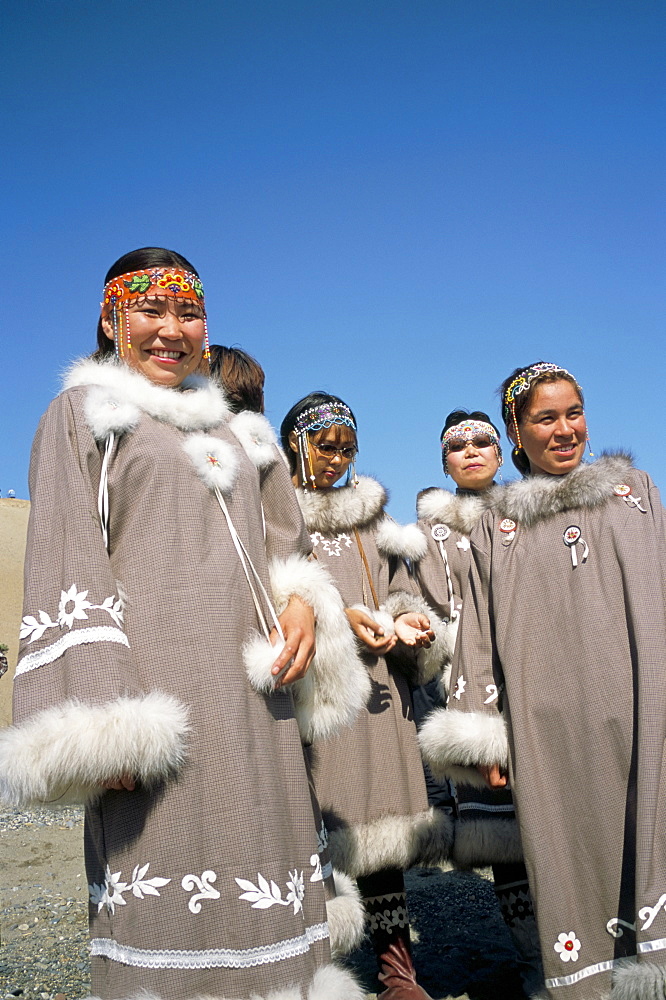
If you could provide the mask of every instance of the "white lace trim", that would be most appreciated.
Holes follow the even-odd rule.
[[[16,676],[53,662],[65,653],[68,648],[89,643],[106,641],[125,645],[129,647],[129,642],[124,632],[111,626],[96,626],[98,627],[83,628],[67,633],[54,643],[38,651],[25,655],[19,662],[16,669]]]
[[[140,968],[163,969],[197,969],[228,968],[243,969],[276,962],[306,954],[315,942],[327,939],[329,935],[328,923],[324,922],[307,927],[303,935],[271,944],[243,950],[224,949],[192,950],[148,950],[122,945],[110,938],[93,938],[90,945],[92,956],[103,956],[120,963]]]

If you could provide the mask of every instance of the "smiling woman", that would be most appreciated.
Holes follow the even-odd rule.
[[[360,993],[351,975],[331,963],[331,951],[351,946],[362,931],[362,908],[352,892],[338,899],[318,807],[312,796],[301,741],[349,724],[363,701],[366,683],[340,599],[323,569],[308,559],[310,544],[273,431],[260,414],[231,414],[220,387],[200,374],[208,353],[203,286],[190,262],[168,250],[149,248],[122,257],[106,276],[97,355],[75,365],[40,423],[33,450],[22,643],[14,691],[14,725],[0,733],[0,795],[15,804],[85,802],[85,851],[89,886],[93,993],[104,1000],[134,997],[144,990],[157,1000],[193,1000],[202,996],[292,1000],[358,1000]],[[326,698],[321,654],[314,658],[314,613],[320,642],[333,664],[345,697]]]

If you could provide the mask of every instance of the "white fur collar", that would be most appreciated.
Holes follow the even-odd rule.
[[[432,522],[444,523],[453,530],[468,536],[489,505],[488,492],[475,495],[464,494],[458,495],[441,488],[431,488],[419,494],[417,501],[417,514],[420,519]]]
[[[245,452],[258,469],[263,469],[273,464],[279,457],[278,445],[275,431],[264,415],[251,411],[241,411],[230,420],[229,427],[241,444]]]
[[[310,532],[318,531],[328,537],[339,532],[367,526],[382,514],[387,497],[384,487],[374,479],[366,476],[360,476],[358,488],[349,486],[319,490],[304,490],[299,487],[296,492],[306,525]]]
[[[633,468],[631,455],[620,453],[604,453],[595,461],[589,464],[582,464],[568,474],[561,476],[533,475],[506,485],[494,487],[490,492],[489,500],[495,510],[503,517],[508,517],[527,527],[564,510],[597,507],[612,497],[614,485],[629,483]]]
[[[142,411],[154,418],[186,431],[207,430],[228,419],[230,414],[221,389],[212,381],[199,375],[188,376],[178,391],[153,384],[138,372],[112,358],[104,361],[85,359],[74,364],[64,378],[63,389],[81,386],[91,387],[86,406],[86,417],[93,433],[98,440],[102,440],[111,432],[124,433],[134,428]]]

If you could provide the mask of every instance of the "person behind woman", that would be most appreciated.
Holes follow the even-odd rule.
[[[295,403],[281,424],[281,438],[316,557],[331,571],[342,596],[353,629],[359,641],[372,685],[371,698],[351,729],[329,739],[315,741],[312,752],[313,771],[334,865],[357,879],[369,916],[370,933],[382,972],[386,1000],[426,996],[416,984],[409,951],[409,922],[407,916],[403,870],[420,861],[435,861],[449,854],[452,820],[445,814],[429,809],[407,681],[386,657],[400,639],[412,648],[422,647],[419,656],[425,671],[438,669],[438,654],[425,605],[419,597],[402,592],[401,585],[409,579],[395,572],[401,558],[420,556],[426,548],[416,526],[400,527],[385,514],[386,492],[377,481],[354,473],[357,450],[356,420],[350,408],[338,397],[317,391]],[[332,488],[346,475],[346,483],[338,489]]]
[[[262,367],[251,355],[239,348],[210,344],[210,375],[222,385],[229,408],[235,413],[247,410],[264,414],[264,391],[265,375]]]
[[[447,415],[440,438],[443,470],[456,484],[455,494],[441,488],[432,488],[421,492],[417,499],[418,523],[427,541],[427,552],[414,566],[414,577],[429,606],[457,630],[471,560],[469,536],[488,506],[488,492],[503,461],[499,432],[485,412],[456,409]],[[542,980],[539,943],[511,794],[508,790],[483,790],[456,781],[457,814],[452,859],[460,867],[492,867],[495,889],[502,913],[520,955],[519,969],[528,992]],[[420,727],[433,708],[444,705],[449,695],[456,701],[460,696],[457,680],[449,691],[450,662],[442,679],[414,689],[413,694],[417,723]],[[449,785],[436,782],[425,765],[429,799],[434,806],[446,799]]]
[[[306,559],[310,546],[289,479],[268,424],[251,438],[236,427],[219,387],[196,373],[207,368],[207,332],[203,288],[198,274],[183,256],[161,248],[145,248],[120,257],[106,275],[96,357],[75,365],[38,428],[31,462],[31,512],[26,563],[25,612],[14,696],[14,726],[0,735],[0,795],[18,804],[86,802],[85,853],[89,884],[93,992],[107,1000],[147,993],[162,1000],[190,1000],[206,996],[328,1000],[362,996],[350,975],[330,963],[324,885],[329,869],[298,730],[318,730],[317,704],[300,704],[294,684],[312,686],[313,610],[328,627],[325,645],[347,624],[338,595],[317,566]],[[330,706],[325,706],[323,732],[331,730]],[[337,722],[349,722],[354,712],[342,711]]]
[[[663,751],[666,729],[666,656],[665,517],[656,486],[625,454],[605,454],[589,464],[582,462],[588,434],[581,387],[573,375],[556,364],[538,362],[512,372],[501,386],[504,422],[514,446],[513,460],[525,478],[492,492],[491,505],[472,535],[472,564],[454,666],[460,696],[427,723],[421,738],[438,773],[454,775],[475,765],[494,788],[511,782],[539,928],[548,996],[570,1000],[606,996],[639,1000],[666,996],[666,848],[663,833],[666,816]]]

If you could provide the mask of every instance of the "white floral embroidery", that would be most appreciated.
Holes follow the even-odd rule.
[[[310,862],[311,865],[315,870],[308,880],[312,883],[323,880],[323,877],[320,855],[317,853],[311,855]]]
[[[644,921],[641,930],[644,931],[651,927],[657,915],[662,908],[666,909],[666,894],[663,894],[654,907],[646,906],[640,909],[638,916],[640,920]]]
[[[369,918],[369,927],[370,931],[382,930],[390,932],[393,927],[407,927],[409,923],[407,911],[405,906],[399,906],[394,909],[386,909],[382,911],[377,911],[371,914]]]
[[[102,610],[109,614],[117,625],[121,626],[123,622],[123,604],[119,596],[116,600],[115,595],[106,598],[101,605],[94,605],[87,600],[88,591],[78,591],[75,583],[66,591],[61,591],[57,618],[54,622],[44,610],[38,611],[39,621],[33,616],[27,615],[22,619],[20,634],[21,640],[27,638],[30,643],[40,639],[46,630],[51,628],[72,629],[75,620],[88,620],[88,610]]]
[[[269,884],[265,877],[258,873],[256,886],[247,879],[234,878],[238,885],[244,891],[238,898],[243,899],[251,903],[252,908],[266,909],[274,905],[288,906],[293,903],[295,915],[302,910],[302,901],[304,897],[304,884],[303,871],[299,874],[297,870],[288,872],[290,877],[286,884],[288,889],[287,896],[283,899],[280,887],[272,880]]]
[[[463,551],[466,551],[470,549],[470,542],[467,536],[463,535],[460,539],[456,544],[457,548]]]
[[[107,864],[105,872],[105,882],[101,884],[94,883],[88,886],[91,905],[97,905],[99,913],[105,904],[109,912],[114,914],[116,905],[126,905],[126,900],[122,897],[125,892],[131,891],[136,898],[142,899],[147,895],[161,896],[158,889],[168,884],[172,880],[159,877],[145,879],[149,866],[149,862],[141,867],[137,865],[134,869],[130,883],[120,881],[121,871],[112,874]]]
[[[220,893],[210,884],[216,881],[217,876],[214,871],[208,870],[202,873],[201,878],[192,874],[184,876],[181,883],[183,889],[190,891],[196,887],[199,889],[199,892],[193,895],[188,902],[188,908],[192,913],[197,914],[201,911],[202,907],[200,900],[205,899],[216,899],[220,898]]]
[[[317,834],[318,846],[318,850],[321,854],[328,846],[328,841],[329,839],[327,830],[324,822],[322,818],[321,827]]]
[[[329,555],[339,557],[341,553],[342,545],[348,548],[352,546],[352,540],[350,536],[344,532],[339,534],[333,538],[328,538],[318,531],[311,534],[312,543],[315,548],[320,544],[325,552]]]
[[[464,693],[467,682],[461,674],[457,680],[453,696],[458,700],[460,700],[462,694]]]
[[[562,962],[577,961],[581,944],[574,931],[567,933],[560,933],[557,941],[554,946],[554,950],[559,954]]]

